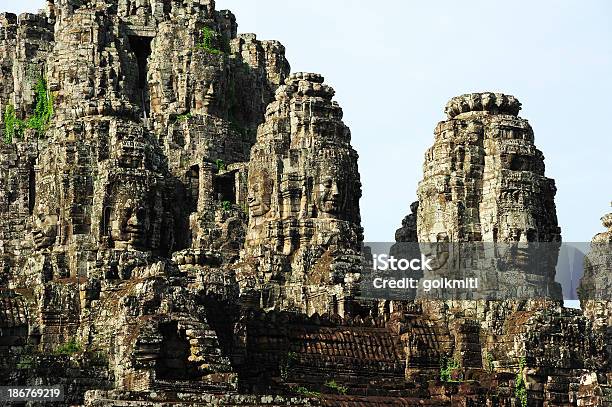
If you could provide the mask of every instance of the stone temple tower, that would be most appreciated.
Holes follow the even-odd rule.
[[[484,242],[483,251],[476,256],[466,253],[463,246],[453,244],[451,248],[436,244],[433,250],[446,252],[436,254],[438,258],[450,258],[443,267],[424,277],[479,278],[482,284],[476,293],[471,291],[452,298],[510,300],[518,298],[561,298],[561,287],[555,280],[555,268],[561,236],[557,220],[554,198],[556,191],[554,180],[546,178],[543,153],[534,145],[534,133],[528,121],[518,116],[522,104],[513,96],[496,93],[475,93],[452,98],[446,106],[447,119],[436,126],[434,145],[425,153],[424,176],[418,187],[417,237],[419,243],[446,243]],[[469,259],[470,263],[467,267],[455,265],[464,264],[462,259]],[[546,242],[541,245],[525,245],[529,242]]]
[[[335,91],[323,82],[323,76],[307,73],[298,73],[291,75],[277,91],[276,100],[268,106],[265,123],[259,128],[257,142],[252,149],[249,167],[249,195],[250,217],[245,246],[245,262],[253,266],[252,273],[260,278],[263,285],[263,303],[266,308],[300,309],[308,313],[343,313],[348,295],[345,289],[345,283],[350,274],[359,270],[359,252],[362,239],[359,210],[361,186],[357,163],[357,154],[350,145],[350,130],[342,121],[342,111],[337,102],[332,101]]]
[[[534,133],[528,121],[517,116],[522,106],[515,97],[497,93],[475,93],[452,98],[446,107],[447,120],[439,123],[435,131],[435,143],[426,153],[424,168],[424,180],[419,184],[418,239],[423,242],[449,241],[453,242],[472,241],[501,242],[536,241],[545,242],[560,241],[560,230],[558,226],[554,201],[556,190],[554,180],[545,177],[544,157],[534,144]]]
[[[585,259],[584,272],[579,291],[579,295],[581,300],[581,306],[584,311],[585,315],[592,319],[596,325],[600,328],[609,330],[612,334],[612,293],[612,282],[610,278],[610,273],[612,270],[612,255],[610,249],[612,242],[612,212],[601,218],[605,231],[598,234],[592,239],[590,252]],[[609,335],[611,345],[612,347],[612,335]]]

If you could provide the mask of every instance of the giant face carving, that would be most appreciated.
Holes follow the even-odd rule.
[[[333,217],[337,216],[340,210],[341,198],[338,180],[333,175],[326,175],[322,177],[316,191],[317,203],[318,210],[323,214]]]
[[[113,217],[111,223],[110,233],[116,248],[126,248],[130,246],[136,249],[147,249],[147,238],[150,227],[150,220],[148,210],[142,203],[129,199],[122,205],[118,204],[115,208]]]
[[[51,246],[55,243],[58,229],[58,215],[50,215],[45,213],[44,208],[39,207],[34,215],[34,223],[32,231],[32,235],[35,247],[40,250]]]
[[[214,115],[220,113],[220,108],[223,104],[223,94],[222,90],[224,81],[221,73],[215,69],[208,67],[203,70],[201,75],[194,84],[193,102],[192,102],[196,112],[203,114]]]
[[[140,250],[144,251],[159,248],[160,234],[163,212],[161,196],[153,191],[146,191],[138,185],[117,183],[114,188],[110,189],[108,197],[109,201],[104,215],[106,227],[105,232],[110,239],[113,247],[120,250]]]
[[[361,185],[356,165],[357,158],[347,150],[324,149],[320,154],[321,161],[317,163],[319,176],[314,179],[314,202],[319,218],[334,218],[356,222],[359,222],[359,199],[361,195]]]
[[[250,173],[248,183],[249,194],[248,195],[248,203],[251,216],[256,217],[261,217],[270,211],[272,190],[272,184],[268,173],[264,170],[259,170]]]

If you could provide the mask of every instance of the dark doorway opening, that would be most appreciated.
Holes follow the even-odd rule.
[[[163,337],[163,341],[161,347],[161,353],[156,366],[156,377],[162,380],[193,380],[199,377],[197,366],[188,360],[190,353],[190,345],[183,330],[179,332],[177,322],[169,322],[161,325],[160,330]]]
[[[138,78],[138,87],[141,89],[145,89],[147,82],[147,67],[148,59],[151,53],[151,46],[152,38],[147,37],[135,36],[130,36],[129,39],[130,47],[134,53],[137,60],[139,77]]]
[[[138,83],[137,96],[140,100],[141,106],[146,117],[149,115],[148,92],[147,82],[148,60],[152,52],[151,47],[152,38],[140,36],[129,36],[130,47],[136,58],[138,73]]]
[[[197,211],[198,202],[199,196],[199,166],[195,165],[190,168],[186,175],[186,185],[190,212],[194,212]]]
[[[229,202],[233,204],[236,203],[235,173],[228,173],[227,174],[217,175],[214,176],[213,183],[215,196],[219,202]]]
[[[35,171],[33,167],[34,164],[32,163],[29,170],[28,179],[29,186],[28,190],[29,194],[28,199],[28,206],[29,214],[32,215],[35,207],[36,193]]]

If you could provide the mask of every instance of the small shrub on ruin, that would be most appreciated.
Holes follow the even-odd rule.
[[[325,383],[325,387],[326,387],[337,392],[338,394],[342,395],[346,395],[348,390],[347,386],[339,385],[335,380],[331,379],[333,380],[328,381]]]
[[[35,95],[36,103],[33,116],[26,120],[28,128],[36,130],[36,131],[39,136],[43,136],[47,129],[53,115],[53,99],[52,95],[49,91],[45,79],[39,78],[35,88]]]
[[[18,119],[14,106],[9,104],[6,108],[4,114],[4,141],[8,144],[12,144],[14,138],[21,138],[26,128],[35,130],[38,136],[42,138],[47,130],[54,113],[53,104],[53,96],[49,91],[45,78],[39,78],[35,87],[35,102],[34,115],[24,120]]]
[[[208,27],[203,27],[200,31],[200,39],[196,45],[196,49],[199,49],[208,52],[208,53],[217,55],[222,53],[222,51],[216,48],[215,44],[217,43],[219,35],[215,31]]]
[[[14,106],[9,104],[6,107],[4,114],[4,140],[6,144],[12,144],[13,138],[17,138],[22,136],[25,125],[23,121],[16,117],[15,109]]]
[[[224,212],[228,212],[231,211],[232,207],[232,203],[229,201],[223,201],[222,204],[222,209]]]
[[[69,341],[57,347],[54,352],[55,355],[64,355],[68,356],[73,355],[80,352],[82,348],[80,344],[79,344],[74,338]]]
[[[521,407],[527,407],[528,404],[527,391],[524,377],[523,372],[526,365],[526,361],[525,357],[521,357],[519,361],[519,370],[516,375],[515,382],[515,397],[519,400]]]
[[[312,398],[317,398],[321,397],[321,393],[320,392],[312,391],[304,387],[299,386],[295,390],[296,393],[305,397]]]
[[[440,364],[440,381],[444,382],[455,383],[461,382],[463,378],[461,371],[461,366],[460,362],[452,358],[442,358]]]
[[[485,355],[486,364],[486,368],[487,372],[492,373],[494,372],[494,359],[492,354],[488,352],[486,352]]]
[[[224,171],[228,168],[227,167],[224,161],[220,159],[217,159],[215,162],[216,166],[218,171]]]
[[[187,113],[179,115],[176,118],[176,122],[183,122],[188,120],[191,119],[192,115],[190,112],[187,112]]]

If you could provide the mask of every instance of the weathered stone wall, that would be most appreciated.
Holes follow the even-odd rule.
[[[361,187],[355,151],[333,91],[318,74],[290,73],[284,47],[278,41],[261,41],[253,34],[239,34],[235,16],[227,10],[217,11],[213,0],[52,0],[44,14],[0,14],[0,110],[13,105],[17,119],[33,117],[38,96],[36,88],[44,78],[53,110],[51,123],[40,131],[29,129],[0,148],[0,372],[5,384],[64,384],[69,394],[68,403],[93,405],[272,405],[433,405],[513,405],[517,374],[525,376],[532,405],[563,405],[578,400],[585,405],[602,404],[609,387],[609,319],[598,307],[585,306],[586,317],[548,302],[374,302],[356,298],[362,259],[359,203]],[[554,205],[554,183],[544,175],[543,155],[533,145],[533,130],[518,115],[520,104],[512,96],[484,93],[453,98],[447,108],[448,119],[437,127],[435,145],[428,151],[418,201],[396,235],[397,242],[480,241],[560,241]],[[463,383],[441,383],[441,357],[461,362],[453,372]],[[603,282],[595,251],[583,284],[588,289]],[[546,283],[555,276],[546,269],[542,274]],[[6,136],[2,114],[0,136]],[[523,356],[527,367],[518,371]]]
[[[241,361],[240,369],[244,379],[242,383],[252,391],[265,391],[268,386],[271,390],[280,385],[294,387],[299,386],[314,390],[325,391],[325,384],[333,380],[338,385],[347,387],[351,394],[372,395],[386,395],[385,391],[394,391],[399,395],[408,388],[404,380],[404,358],[403,349],[399,336],[383,319],[363,318],[358,317],[343,319],[338,316],[316,315],[308,318],[304,315],[281,312],[251,313],[244,315],[239,324],[239,334],[236,338],[243,346],[235,348]]]
[[[483,284],[478,290],[490,299],[526,299],[548,297],[561,300],[561,287],[555,280],[556,259],[554,246],[548,243],[550,260],[536,270],[521,268],[520,261],[515,261],[508,244],[515,244],[518,250],[532,242],[559,242],[561,238],[557,220],[554,199],[556,191],[554,181],[545,177],[543,155],[535,146],[533,131],[527,120],[518,117],[521,105],[515,97],[497,93],[474,93],[453,98],[446,106],[447,119],[436,127],[434,144],[425,154],[424,177],[418,188],[419,202],[417,220],[417,233],[419,242],[447,243],[478,242],[490,242],[489,247],[500,247],[495,253],[506,250],[507,256],[493,259],[484,251],[476,257],[479,261],[465,277],[478,277]],[[460,256],[461,245],[449,245],[446,257]],[[425,274],[425,278],[448,277],[446,268]],[[445,250],[441,244],[430,250]],[[499,264],[491,270],[491,261]],[[492,286],[484,286],[488,282],[492,282]]]
[[[406,347],[407,365],[406,375],[421,381],[435,377],[438,373],[437,361],[443,356],[462,366],[455,374],[475,379],[484,385],[492,378],[498,381],[499,395],[513,396],[517,374],[525,379],[529,405],[567,405],[579,399],[588,400],[588,393],[606,392],[610,367],[609,329],[604,305],[587,302],[585,315],[575,310],[564,309],[559,303],[561,292],[555,278],[554,262],[549,262],[548,266],[534,271],[502,269],[479,262],[482,267],[481,282],[493,281],[495,290],[507,290],[502,297],[505,301],[432,301],[421,297],[400,320],[402,337]],[[417,216],[408,216],[396,236],[397,244],[392,250],[402,256],[402,242],[419,241],[421,250],[427,250],[431,242],[449,246],[449,256],[459,247],[456,242],[489,242],[490,246],[525,245],[529,242],[557,242],[561,239],[554,207],[555,183],[544,176],[543,154],[534,147],[533,131],[526,120],[519,117],[520,103],[513,97],[500,94],[483,93],[466,95],[451,99],[446,108],[448,119],[437,126],[434,145],[426,152],[423,178],[418,188],[419,202],[412,207]],[[592,294],[605,291],[606,248],[600,247],[589,256],[583,288]],[[425,278],[458,276],[444,274],[442,269],[425,273]],[[598,382],[585,379],[585,372],[597,372]],[[607,241],[605,233],[597,236],[596,241]],[[552,298],[546,300],[542,294],[552,294]],[[395,308],[401,308],[401,304],[391,304]],[[527,292],[521,287],[533,287]],[[481,259],[488,259],[483,251]],[[590,384],[579,386],[585,380]]]

